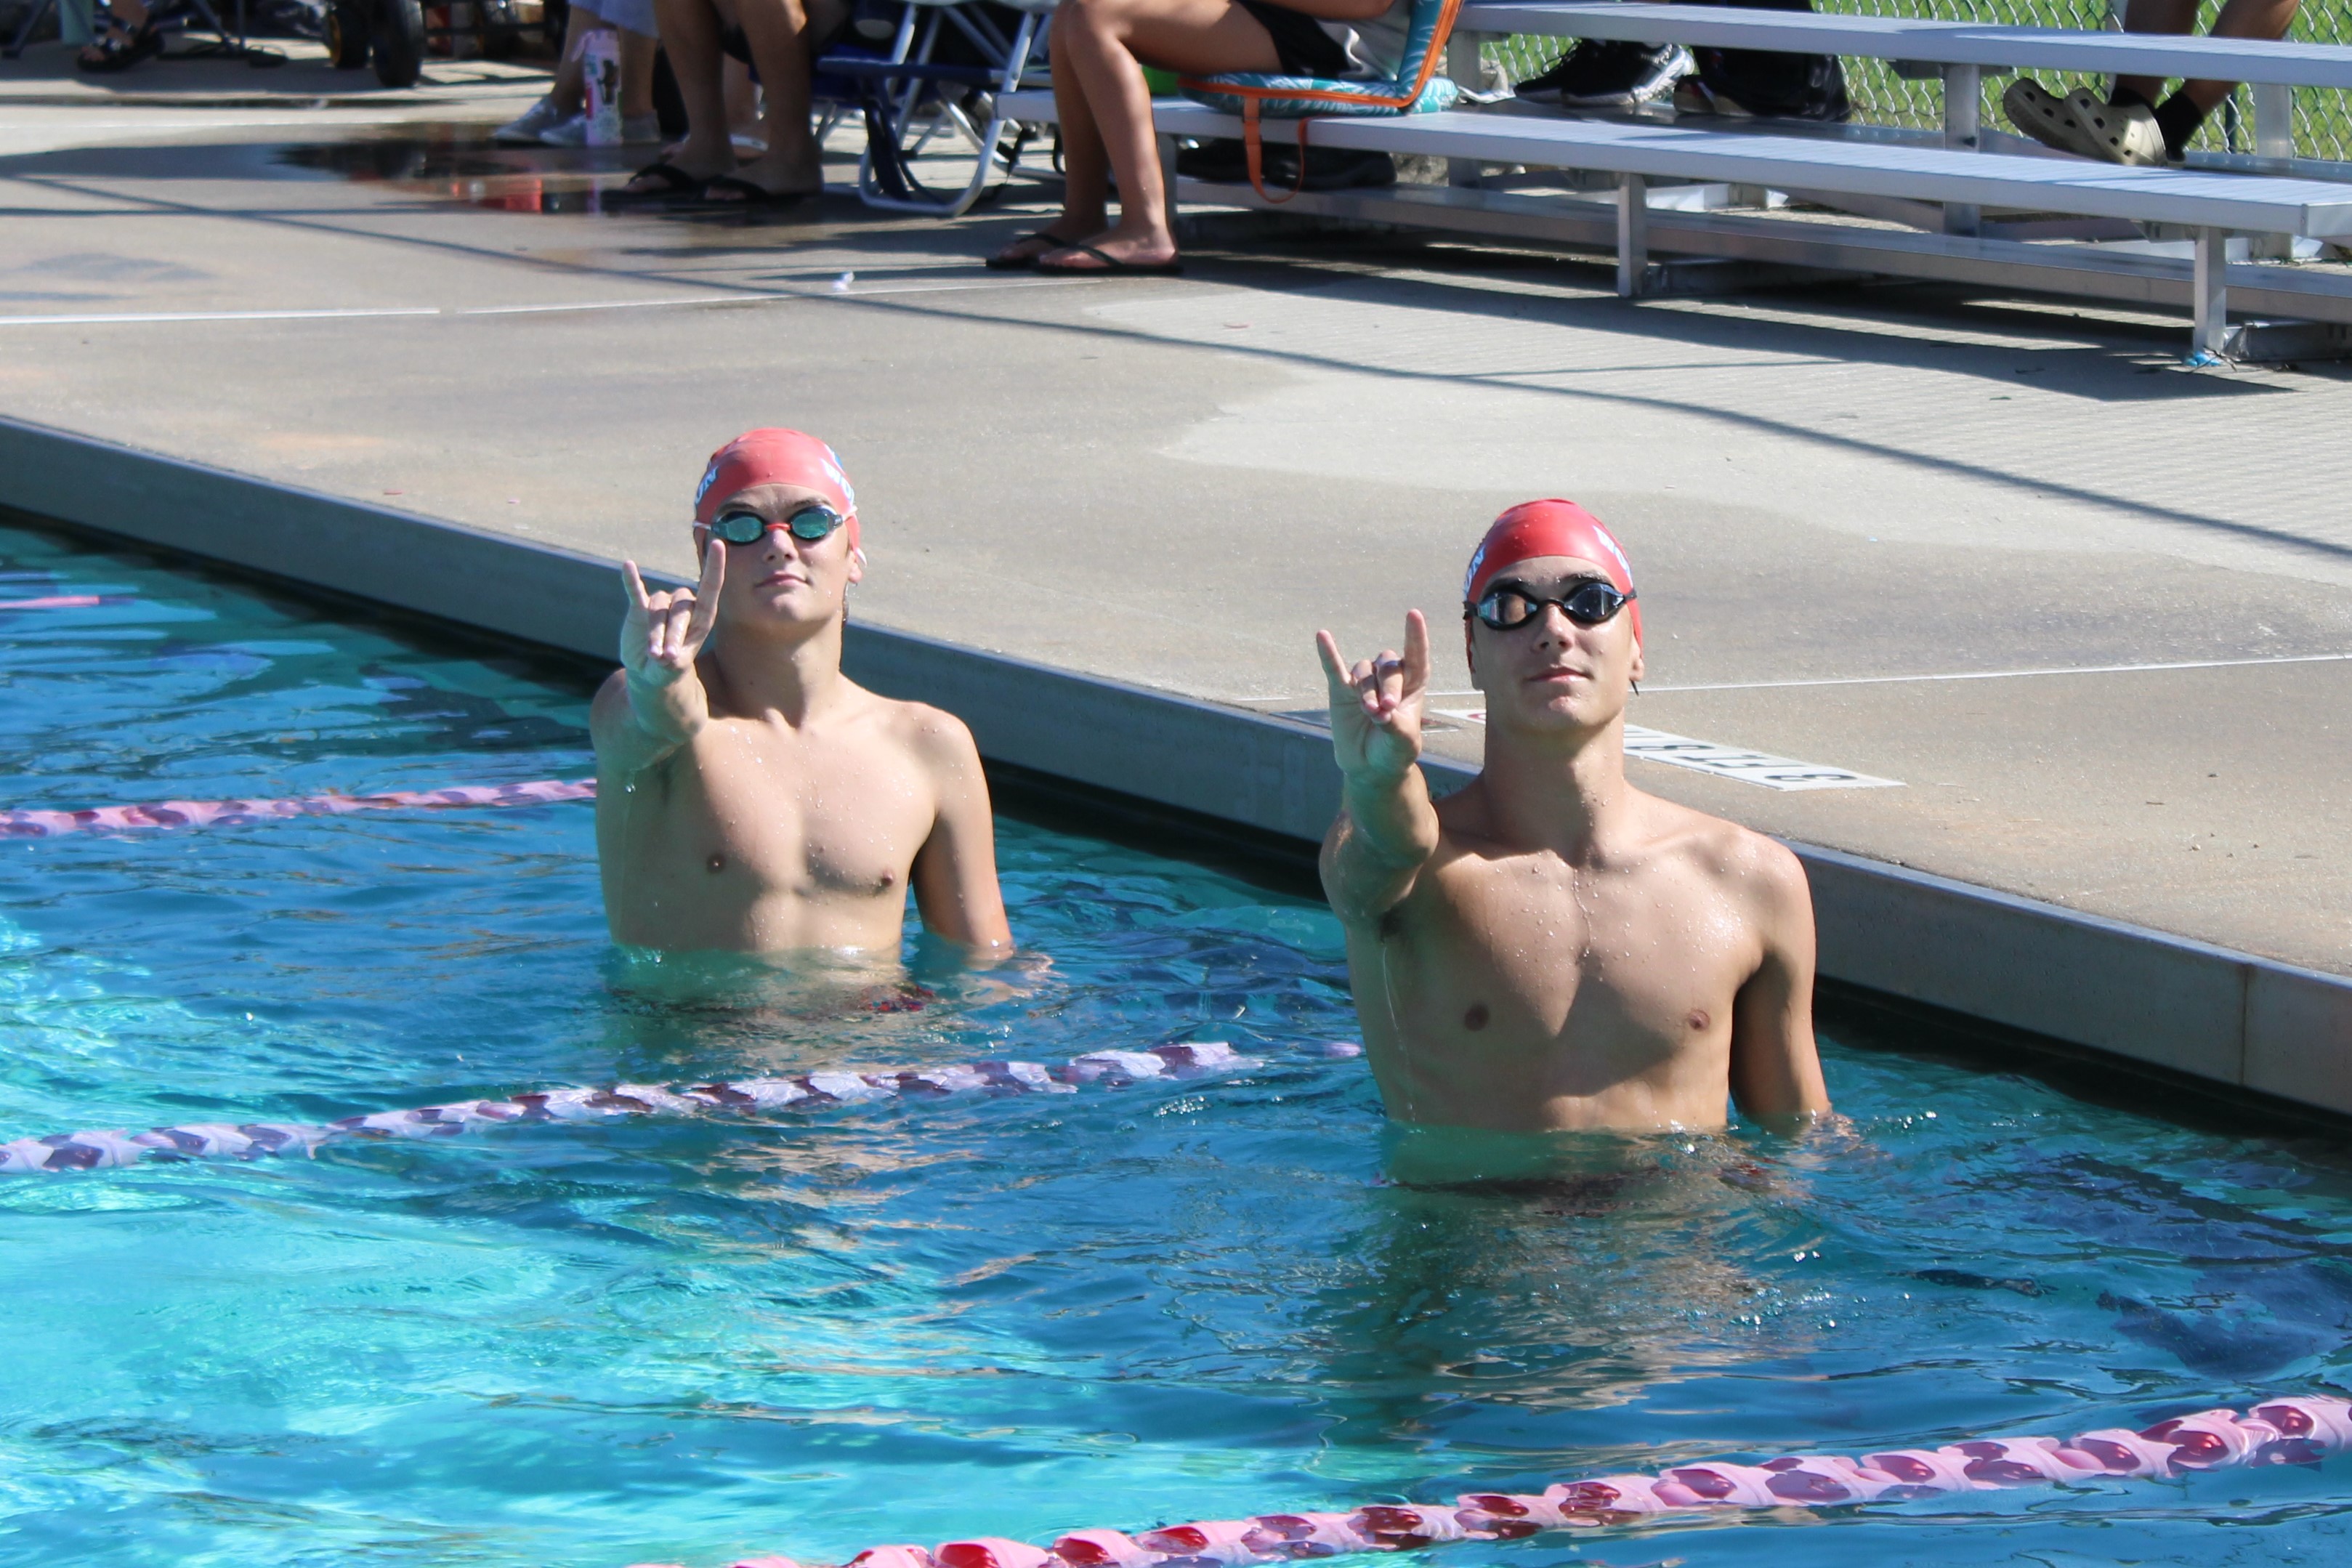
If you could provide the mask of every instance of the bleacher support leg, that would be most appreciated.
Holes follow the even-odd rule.
[[[2255,153],[2262,164],[2271,172],[2287,173],[2294,153],[2292,87],[2286,84],[2255,84],[2252,89],[2254,103]],[[2287,234],[2252,236],[2252,256],[2258,259],[2290,260],[2293,257],[2293,237]]]
[[[1944,143],[1948,149],[1979,151],[1980,128],[1981,68],[1971,65],[1951,65],[1943,69]],[[1973,236],[1979,232],[1980,208],[1977,204],[1946,203],[1944,208],[1944,227],[1946,234]]]
[[[2222,355],[2227,325],[2227,230],[2202,226],[2197,230],[2193,279],[2195,318],[2193,334],[2192,358]]]
[[[1640,295],[1647,265],[1647,221],[1646,182],[1643,176],[1630,174],[1621,176],[1617,197],[1617,261],[1616,293],[1628,300]]]
[[[1445,65],[1447,77],[1469,91],[1481,90],[1483,81],[1482,49],[1484,36],[1457,28],[1448,37]],[[1454,187],[1475,187],[1480,184],[1484,169],[1480,160],[1448,158],[1446,184]]]

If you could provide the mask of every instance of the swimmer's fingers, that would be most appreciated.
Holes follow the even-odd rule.
[[[649,596],[637,564],[632,560],[624,560],[624,587],[631,611],[642,613],[649,608]]]
[[[1394,649],[1385,649],[1369,665],[1365,691],[1367,710],[1383,721],[1394,714],[1404,695],[1405,678],[1403,661]]]
[[[1326,675],[1329,698],[1334,704],[1347,702],[1355,696],[1355,683],[1349,665],[1340,652],[1335,637],[1328,630],[1318,630],[1317,637],[1318,652]]]
[[[664,622],[661,658],[673,667],[681,667],[691,660],[696,647],[689,639],[699,602],[693,592],[680,589],[671,595]]]
[[[725,579],[726,548],[715,539],[707,552],[698,585],[694,596],[693,611],[687,623],[685,652],[690,658],[707,639],[715,622],[720,592]]]
[[[1431,665],[1430,638],[1426,618],[1419,609],[1412,609],[1407,615],[1405,646],[1402,660],[1402,695],[1407,698],[1417,698],[1427,689]]]

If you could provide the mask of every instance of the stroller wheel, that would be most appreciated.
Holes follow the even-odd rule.
[[[414,86],[421,78],[425,45],[425,28],[421,0],[378,0],[371,32],[372,49],[377,79],[389,89]]]
[[[347,70],[357,69],[366,65],[370,51],[370,30],[366,0],[331,0],[325,19],[325,41],[333,68]]]

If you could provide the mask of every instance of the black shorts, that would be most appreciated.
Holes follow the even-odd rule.
[[[1236,4],[1261,24],[1271,37],[1282,74],[1332,79],[1344,77],[1352,68],[1344,47],[1313,17],[1266,0],[1235,0]]]

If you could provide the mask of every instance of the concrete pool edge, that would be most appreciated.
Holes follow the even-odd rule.
[[[2335,1112],[2352,1112],[2352,981],[1823,847],[1796,843],[1813,882],[1826,978]],[[573,654],[609,658],[620,602],[613,563],[598,558],[0,417],[0,502],[30,516],[160,547]],[[933,702],[963,717],[991,760],[1291,838],[1318,839],[1338,802],[1326,731],[1310,725],[887,629],[853,623],[846,655],[853,675],[879,690]],[[1466,779],[1462,765],[1432,759],[1437,781]]]

